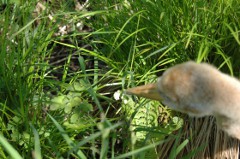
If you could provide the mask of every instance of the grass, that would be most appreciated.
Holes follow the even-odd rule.
[[[215,0],[211,1],[200,1],[185,0],[180,2],[168,1],[94,1],[90,0],[81,7],[75,0],[63,1],[52,1],[47,3],[34,1],[0,1],[1,20],[0,61],[0,109],[1,113],[0,158],[101,158],[155,158],[159,156],[163,158],[190,158],[198,156],[212,156],[216,154],[222,157],[232,154],[238,156],[237,148],[238,142],[217,131],[212,118],[196,119],[190,119],[181,114],[174,112],[157,102],[122,95],[122,90],[140,84],[152,82],[168,68],[178,63],[190,60],[211,63],[223,71],[238,78],[240,74],[239,70],[240,60],[239,47],[240,9],[238,0],[226,1]],[[219,141],[227,141],[220,147]],[[222,154],[222,150],[229,150]],[[227,149],[232,146],[232,150]]]

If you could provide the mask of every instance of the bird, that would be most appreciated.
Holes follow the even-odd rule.
[[[165,105],[172,109],[180,112],[185,113],[193,117],[198,117],[213,116],[216,118],[217,126],[224,131],[230,136],[240,140],[240,81],[237,79],[220,71],[214,66],[210,64],[206,63],[197,63],[193,61],[189,61],[184,63],[178,64],[166,70],[158,79],[156,83],[152,83],[127,89],[125,93],[129,95],[134,95],[154,100],[161,101]]]

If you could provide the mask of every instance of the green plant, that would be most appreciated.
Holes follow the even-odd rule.
[[[186,0],[177,2],[173,1],[156,1],[152,0],[144,1],[107,1],[90,1],[82,2],[72,1],[1,1],[0,12],[0,112],[1,129],[0,144],[0,158],[135,158],[148,156],[149,151],[154,159],[158,155],[164,158],[190,158],[196,156],[210,156],[219,150],[216,146],[220,139],[211,134],[215,129],[212,120],[206,119],[200,122],[185,117],[168,109],[160,103],[126,96],[117,101],[112,98],[115,91],[154,81],[169,67],[177,63],[189,60],[200,62],[205,61],[213,64],[223,71],[239,78],[239,25],[239,0],[225,1],[214,0],[210,1],[200,1]],[[228,154],[238,154],[234,149],[238,143],[227,138],[225,143],[233,147]],[[188,120],[192,122],[195,127],[190,128]],[[210,138],[216,139],[214,144],[210,144]],[[160,145],[161,151],[157,150]],[[197,135],[195,131],[201,132]]]

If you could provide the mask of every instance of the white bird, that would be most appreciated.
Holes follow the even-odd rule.
[[[128,89],[126,91],[127,94],[135,95],[151,99],[160,101],[164,104],[175,110],[185,113],[191,116],[198,117],[208,116],[211,115],[215,117],[217,121],[217,125],[231,136],[236,138],[240,140],[240,81],[235,78],[221,72],[215,68],[215,67],[205,63],[198,64],[194,62],[190,61],[185,63],[177,65],[166,70],[156,83],[140,86]]]

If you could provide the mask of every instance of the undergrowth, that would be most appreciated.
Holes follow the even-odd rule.
[[[169,67],[185,61],[192,60],[199,62],[207,62],[213,64],[223,71],[239,78],[240,53],[239,27],[240,7],[239,0],[225,1],[216,0],[212,1],[197,0],[199,1],[185,0],[180,2],[170,1],[156,1],[152,0],[144,1],[90,1],[80,2],[71,0],[69,1],[38,1],[2,1],[0,7],[1,16],[0,65],[0,107],[1,115],[0,154],[1,158],[98,158],[156,158],[167,152],[169,158],[175,158],[192,139],[187,138],[180,141],[181,137],[184,116],[170,110],[158,102],[150,101],[124,95],[124,89],[141,84],[153,82]],[[165,152],[159,151],[157,147],[173,139],[177,141]],[[195,150],[182,156],[190,158],[196,155]]]

